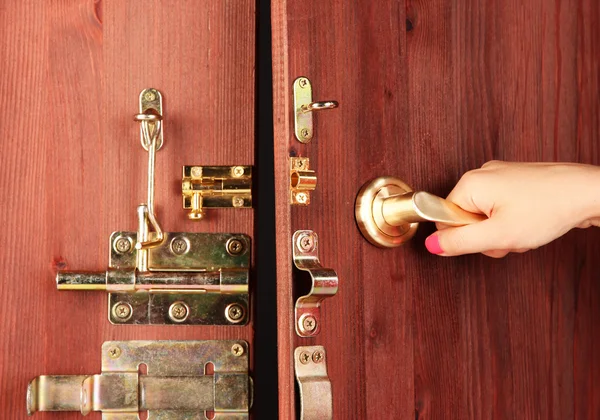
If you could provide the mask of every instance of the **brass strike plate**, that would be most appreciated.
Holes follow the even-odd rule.
[[[164,232],[164,240],[160,245],[146,250],[136,250],[133,245],[137,242],[137,232],[114,232],[110,239],[110,250],[109,267],[106,273],[61,272],[57,273],[57,286],[59,290],[105,290],[109,292],[108,318],[112,324],[197,325],[246,325],[249,320],[249,272],[251,241],[247,235],[216,233]],[[146,254],[148,271],[140,271],[135,267],[139,252]]]
[[[310,160],[306,157],[290,157],[290,204],[297,205],[309,205],[310,203],[311,192],[315,190],[317,183],[317,177],[314,170],[310,170]]]
[[[102,374],[82,375],[39,376],[29,383],[27,391],[27,410],[29,415],[46,411],[80,411],[84,416],[92,411],[103,411],[102,418],[113,420],[139,420],[139,411],[148,411],[147,419],[175,420],[208,418],[207,412],[214,412],[214,419],[240,420],[249,418],[249,411],[252,404],[253,382],[248,373],[249,358],[247,342],[239,340],[216,340],[212,341],[115,341],[105,342],[102,347]],[[212,364],[213,372],[207,372],[207,364]],[[142,364],[146,366],[146,373],[139,372]]]
[[[209,208],[252,208],[252,166],[239,166],[183,166],[183,172],[182,183],[183,209],[190,209],[189,218],[193,220],[198,220],[204,217],[204,209]]]
[[[333,404],[332,387],[327,373],[326,352],[324,346],[303,346],[295,349],[294,356],[295,375],[297,379],[300,398],[300,420],[328,420],[333,419]]]

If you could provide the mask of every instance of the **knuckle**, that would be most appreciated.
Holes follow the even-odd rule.
[[[497,160],[492,160],[483,164],[481,168],[484,169],[490,169],[499,167],[503,165],[504,163],[503,161]]]

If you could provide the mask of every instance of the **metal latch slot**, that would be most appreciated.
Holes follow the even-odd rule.
[[[216,419],[240,420],[249,418],[248,414],[252,404],[253,383],[248,373],[248,344],[244,341],[116,341],[104,343],[102,347],[102,373],[95,375],[81,375],[39,376],[30,382],[27,392],[27,408],[29,416],[39,411],[79,411],[84,415],[94,411],[103,411],[103,419],[120,420],[139,419],[138,412],[148,410],[148,418],[159,418],[163,420],[179,420],[204,417],[207,411],[213,411]],[[211,375],[203,374],[208,363],[212,363],[215,372]],[[148,374],[139,374],[139,364],[146,364]]]
[[[252,208],[252,166],[184,166],[182,182],[183,208],[190,210],[188,217],[193,220],[201,220],[204,216],[204,210],[208,208]]]
[[[327,420],[333,418],[333,405],[332,386],[327,374],[326,353],[323,346],[306,346],[296,348],[294,354],[295,375],[298,383],[299,392],[300,396],[301,420]]]
[[[323,300],[333,296],[337,293],[339,280],[336,272],[332,269],[322,267],[318,255],[318,237],[316,233],[311,230],[300,230],[295,232],[292,239],[293,243],[293,261],[297,269],[310,273],[311,285],[309,293],[298,298],[295,305],[295,324],[297,334],[302,337],[311,337],[316,335],[320,332],[321,324],[321,314],[320,307]]]

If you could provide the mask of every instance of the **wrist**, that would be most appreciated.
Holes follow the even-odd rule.
[[[582,222],[587,222],[600,218],[600,168],[598,167],[586,165],[582,165],[584,168],[580,181],[583,188],[581,190],[583,207],[582,205],[582,214],[583,218]]]

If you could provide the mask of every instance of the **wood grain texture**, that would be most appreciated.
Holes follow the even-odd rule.
[[[254,163],[254,110],[255,4],[251,1],[108,1],[102,4],[91,1],[54,1],[41,5],[36,2],[7,2],[0,12],[1,51],[2,61],[0,127],[2,152],[0,171],[1,204],[0,219],[12,242],[0,249],[0,311],[3,337],[0,354],[0,418],[25,418],[25,393],[27,382],[39,374],[79,374],[100,372],[100,345],[107,340],[154,339],[253,339],[254,327],[206,327],[112,326],[106,319],[106,294],[95,292],[57,292],[54,282],[55,269],[106,270],[108,238],[112,230],[136,230],[136,205],[145,200],[147,154],[139,144],[139,126],[131,118],[138,110],[138,94],[145,87],[155,87],[164,94],[165,145],[157,154],[156,209],[163,229],[170,231],[225,231],[254,235],[253,210],[210,212],[207,221],[192,223],[181,207],[181,166],[186,164],[217,165]],[[43,413],[36,418],[80,418],[79,414]]]
[[[317,115],[315,140],[305,147],[293,138],[290,102],[274,102],[276,141],[275,157],[282,183],[287,186],[283,165],[289,155],[309,156],[320,181],[309,208],[292,208],[290,230],[284,233],[286,212],[283,207],[277,245],[286,247],[294,230],[310,228],[319,233],[322,263],[337,270],[341,281],[338,295],[323,304],[324,318],[321,335],[314,340],[287,339],[293,328],[292,307],[279,307],[280,321],[280,350],[280,400],[282,418],[291,418],[293,396],[281,384],[289,379],[287,357],[295,346],[307,343],[324,344],[329,354],[328,367],[333,386],[335,419],[365,418],[376,413],[387,418],[447,419],[514,418],[600,418],[598,372],[598,301],[600,297],[599,270],[594,257],[600,250],[599,230],[573,231],[554,243],[531,253],[494,260],[479,256],[444,259],[427,254],[422,242],[435,228],[424,224],[410,244],[395,250],[379,250],[364,242],[353,222],[354,198],[361,184],[378,175],[397,175],[413,186],[445,197],[465,171],[481,166],[486,160],[567,161],[600,164],[600,6],[591,0],[569,1],[494,2],[481,0],[411,1],[400,6],[395,2],[308,2],[284,4],[273,24],[273,39],[280,37],[279,68],[274,61],[274,94],[291,97],[291,82],[301,74],[311,79],[316,100],[339,99],[341,109]],[[293,280],[288,251],[278,253],[278,290],[290,290]]]

